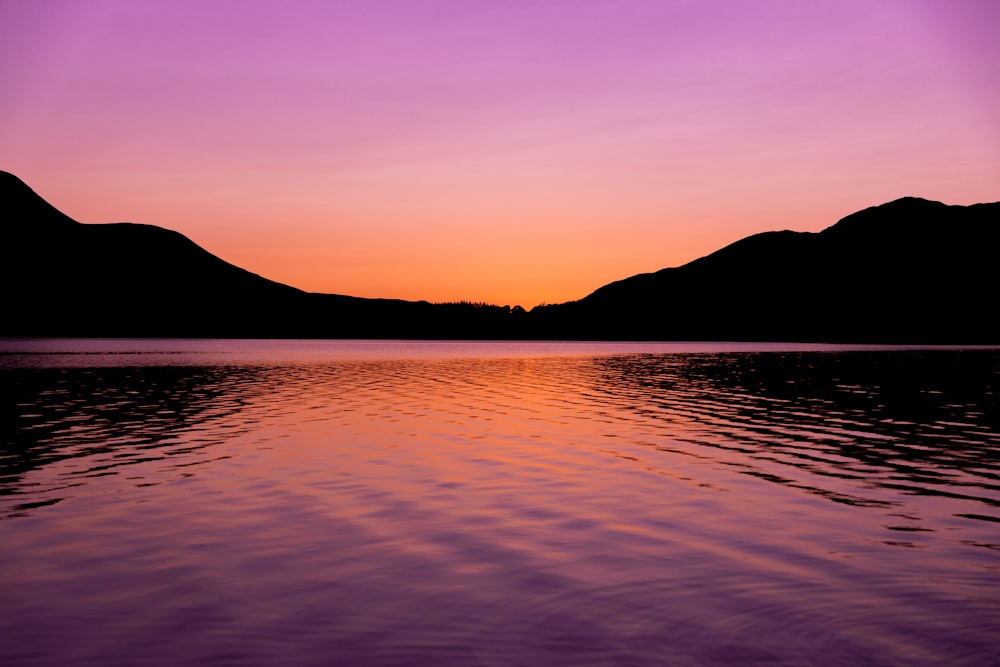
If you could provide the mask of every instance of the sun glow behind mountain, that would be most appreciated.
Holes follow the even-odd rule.
[[[1000,13],[994,3],[965,0],[945,5],[930,2],[712,3],[511,2],[219,3],[38,2],[0,5],[0,167],[42,186],[38,192],[66,213],[85,222],[137,221],[176,229],[230,262],[306,290],[376,297],[534,304],[580,298],[601,284],[639,272],[682,264],[750,233],[771,229],[820,230],[846,212],[909,194],[961,204],[996,200],[1000,186],[1000,49],[992,34]]]

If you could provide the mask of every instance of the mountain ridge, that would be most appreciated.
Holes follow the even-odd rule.
[[[558,320],[582,326],[594,316],[615,320],[614,330],[604,327],[602,336],[630,338],[716,338],[720,331],[743,340],[784,340],[888,342],[999,342],[1000,331],[992,321],[991,297],[1000,283],[995,255],[1000,241],[1000,203],[955,206],[908,196],[849,215],[819,232],[776,231],[752,235],[687,264],[627,278],[604,286],[579,301],[554,307]]]
[[[1000,281],[996,252],[1000,241],[1000,202],[959,206],[908,196],[850,214],[820,232],[770,231],[751,235],[685,264],[636,275],[601,286],[580,300],[523,309],[471,304],[442,304],[312,293],[271,280],[224,261],[176,231],[137,223],[82,224],[57,210],[13,174],[0,171],[0,232],[6,240],[0,258],[5,297],[0,335],[46,336],[589,339],[624,340],[743,340],[938,343],[1000,343],[1000,330],[992,321],[992,300]]]

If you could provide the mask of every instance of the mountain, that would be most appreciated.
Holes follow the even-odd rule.
[[[851,214],[819,233],[784,231],[756,234],[683,266],[634,276],[602,287],[581,300],[531,311],[550,332],[571,335],[576,329],[602,339],[707,340],[773,340],[916,343],[1000,343],[1000,331],[993,311],[1000,280],[1000,203],[955,206],[909,197]]]
[[[177,232],[139,223],[80,224],[54,208],[15,176],[0,171],[0,283],[4,292],[0,336],[215,337],[504,338],[640,340],[764,340],[912,343],[1000,343],[1000,331],[992,315],[1000,274],[997,252],[1000,236],[1000,203],[956,207],[912,197],[856,212],[820,233],[781,231],[754,235],[680,267],[634,276],[602,287],[578,301],[523,310],[473,304],[439,304],[309,293],[269,280],[221,260]]]
[[[498,308],[477,308],[469,304],[433,305],[428,303],[308,293],[258,276],[216,257],[177,232],[150,225],[128,223],[82,224],[60,213],[14,175],[0,171],[0,283],[5,294],[0,309],[0,336],[182,337],[449,337],[453,335],[475,336],[485,330],[506,332],[507,313]]]
[[[4,328],[16,334],[119,335],[141,335],[161,330],[165,335],[180,334],[184,329],[180,316],[204,322],[208,331],[229,330],[225,323],[246,324],[249,303],[258,308],[299,300],[301,292],[232,266],[202,249],[181,234],[154,226],[128,223],[83,225],[60,213],[12,175],[0,174],[0,202],[5,220],[2,231],[5,241],[0,257],[3,283],[6,287]]]

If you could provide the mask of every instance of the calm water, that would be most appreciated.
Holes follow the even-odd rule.
[[[200,341],[7,341],[0,341],[3,446],[0,450],[0,665],[39,665],[968,665],[1000,665],[1000,351],[733,345]]]

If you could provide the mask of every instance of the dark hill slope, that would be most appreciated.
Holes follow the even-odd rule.
[[[910,197],[855,213],[821,233],[771,232],[752,236],[683,266],[636,276],[604,286],[580,301],[534,309],[529,313],[505,307],[399,301],[307,293],[266,279],[225,262],[176,232],[142,224],[81,224],[60,213],[14,176],[0,171],[0,278],[4,295],[0,311],[0,336],[151,336],[427,338],[525,338],[691,340],[801,340],[875,342],[1000,343],[1000,329],[994,321],[995,297],[1000,281],[1000,264],[997,260],[1000,203],[955,207]]]
[[[221,260],[178,233],[154,226],[128,223],[81,224],[57,211],[15,176],[0,171],[0,277],[4,292],[0,321],[0,336],[128,336],[323,337],[446,337],[451,333],[474,336],[482,332],[495,312],[454,306],[309,293],[266,279]],[[506,321],[497,322],[502,332]]]
[[[58,212],[13,175],[2,173],[0,177],[0,208],[4,241],[0,256],[2,281],[7,292],[4,301],[4,333],[26,335],[182,335],[194,320],[207,332],[232,333],[252,319],[251,311],[270,310],[300,301],[303,292],[268,280],[227,263],[210,254],[179,233],[154,226],[128,223],[83,225]]]
[[[1000,203],[957,207],[915,198],[905,198],[850,215],[820,233],[781,231],[754,235],[680,267],[635,276],[604,286],[580,301],[537,309],[532,312],[546,331],[553,335],[617,339],[708,340],[790,340],[811,341],[1000,343],[1000,329],[995,321],[995,299],[1000,280]]]

